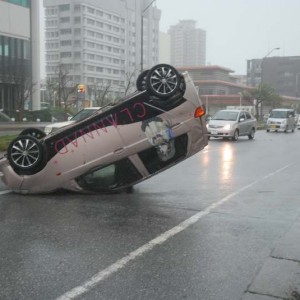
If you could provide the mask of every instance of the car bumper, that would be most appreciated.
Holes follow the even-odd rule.
[[[234,129],[227,130],[223,129],[214,129],[208,128],[208,136],[213,137],[233,137],[234,135]]]
[[[267,130],[272,130],[283,131],[287,129],[287,125],[286,124],[282,125],[284,124],[267,124],[266,127]]]

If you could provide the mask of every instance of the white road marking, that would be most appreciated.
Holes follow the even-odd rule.
[[[5,191],[0,191],[0,195],[7,194],[7,193],[11,193],[13,191],[9,190],[3,190]]]
[[[214,209],[218,207],[228,201],[235,196],[247,189],[251,187],[259,182],[264,180],[282,171],[290,166],[292,164],[289,164],[273,172],[268,174],[260,179],[258,179],[234,192],[223,198],[219,201],[211,205],[204,210],[196,214],[184,221],[178,225],[167,231],[145,244],[139,248],[133,251],[126,256],[120,259],[113,264],[99,272],[93,276],[88,280],[81,285],[76,287],[57,298],[56,300],[67,300],[74,299],[85,293],[89,291],[102,281],[126,266],[129,262],[143,255],[153,249],[155,246],[160,245],[177,234],[183,231],[189,227],[194,224],[202,218],[207,215]]]

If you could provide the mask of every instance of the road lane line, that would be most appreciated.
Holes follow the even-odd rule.
[[[189,218],[182,222],[178,225],[167,231],[130,253],[126,256],[118,260],[114,263],[108,267],[99,272],[93,276],[88,280],[81,285],[74,288],[62,295],[55,300],[67,300],[74,299],[85,293],[89,291],[102,281],[123,268],[131,261],[145,254],[154,248],[155,246],[160,245],[177,234],[183,231],[189,227],[194,224],[202,218],[207,215],[214,209],[218,207],[228,201],[232,198],[245,190],[262,181],[288,168],[292,164],[289,164],[273,172],[266,175],[260,179],[258,179],[221,199],[221,200],[209,206],[201,212],[197,213]]]
[[[11,193],[13,191],[9,190],[3,190],[5,191],[0,191],[0,195],[7,194],[7,193]]]

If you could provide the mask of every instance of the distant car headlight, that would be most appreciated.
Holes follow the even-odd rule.
[[[223,129],[228,130],[232,129],[231,128],[231,125],[230,124],[226,124],[223,128]]]

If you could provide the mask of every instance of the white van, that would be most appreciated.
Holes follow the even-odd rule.
[[[296,127],[295,117],[295,113],[294,109],[279,108],[277,109],[273,109],[271,112],[266,125],[266,131],[269,132],[272,130],[276,132],[278,131],[282,131],[286,132],[290,129],[293,133]]]

